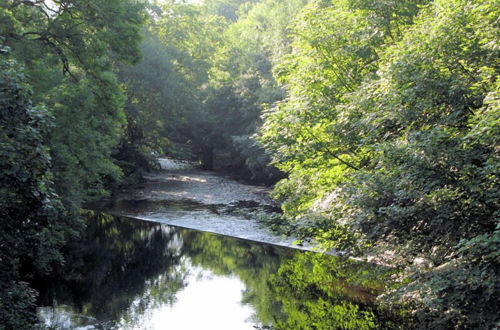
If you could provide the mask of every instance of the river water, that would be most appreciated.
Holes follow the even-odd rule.
[[[268,198],[266,188],[245,185],[216,174],[197,170],[186,164],[162,159],[163,170],[147,176],[147,181],[140,185],[121,191],[114,199],[93,205],[96,210],[87,212],[88,224],[85,235],[68,246],[65,270],[60,274],[53,274],[38,281],[40,323],[51,329],[206,329],[210,330],[267,329],[361,329],[398,328],[402,321],[392,313],[377,304],[376,297],[388,287],[393,270],[330,255],[326,255],[290,248],[293,239],[277,237],[259,225],[247,210],[257,208],[272,211],[275,206]]]
[[[265,210],[270,211],[278,209],[275,203],[268,197],[269,188],[242,184],[228,177],[215,173],[196,169],[189,164],[169,159],[159,159],[163,170],[145,175],[146,181],[138,185],[123,190],[115,195],[113,199],[92,205],[92,209],[97,209],[120,216],[126,216],[215,233],[262,242],[291,247],[300,248],[292,243],[297,240],[292,237],[280,237],[275,235],[258,223],[253,215],[256,210]]]

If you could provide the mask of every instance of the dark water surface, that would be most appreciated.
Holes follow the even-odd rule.
[[[90,214],[85,237],[68,247],[65,273],[40,280],[40,321],[48,327],[58,329],[212,329],[216,330],[261,329],[366,329],[393,328],[401,326],[400,321],[375,303],[375,297],[385,289],[392,272],[388,269],[351,261],[342,258],[307,252],[157,223],[99,213]]]

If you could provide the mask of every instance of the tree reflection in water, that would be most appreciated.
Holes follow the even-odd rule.
[[[71,244],[66,252],[66,266],[60,274],[49,279],[41,279],[41,283],[51,283],[41,289],[41,299],[40,304],[45,306],[54,304],[71,306],[76,314],[92,317],[102,324],[111,325],[121,320],[132,324],[146,311],[161,304],[172,304],[178,291],[184,287],[185,272],[182,267],[182,238],[178,231],[171,227],[123,218],[116,218],[107,214],[90,215],[85,236],[78,242]]]
[[[243,289],[240,305],[250,306],[253,311],[252,319],[240,321],[250,327],[285,329],[350,329],[397,328],[399,320],[395,320],[374,303],[375,297],[384,290],[386,281],[391,271],[339,258],[258,243],[207,233],[125,218],[118,218],[105,214],[90,214],[85,237],[68,247],[65,269],[57,274],[37,281],[40,292],[40,306],[57,306],[39,310],[40,317],[46,324],[69,328],[90,324],[97,325],[102,328],[140,328],[168,306],[175,312],[176,296],[189,285],[194,272],[233,280],[237,278]],[[215,304],[220,304],[221,297],[212,297]],[[197,310],[192,310],[193,317],[197,316]]]

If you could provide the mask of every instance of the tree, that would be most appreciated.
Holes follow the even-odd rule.
[[[55,192],[50,169],[50,159],[44,139],[45,134],[54,121],[44,106],[32,106],[31,93],[22,69],[14,60],[3,54],[0,58],[0,166],[0,215],[2,219],[0,226],[0,329],[25,328],[36,322],[35,307],[36,291],[30,288],[27,283],[34,274],[46,273],[63,260],[59,250],[68,236],[79,225],[61,217],[63,210],[59,197]],[[3,52],[8,53],[7,48],[2,48]]]
[[[196,90],[183,74],[176,67],[174,63],[177,55],[177,50],[170,48],[162,42],[154,31],[146,31],[141,47],[144,59],[136,65],[132,66],[126,64],[118,66],[118,75],[120,82],[126,86],[127,101],[125,105],[125,112],[127,119],[127,124],[118,151],[115,156],[119,161],[127,176],[142,170],[149,170],[155,168],[158,155],[166,154],[181,159],[190,157],[190,153],[183,146],[189,142],[190,132],[188,120],[190,114],[198,105],[196,101]]]
[[[0,112],[0,163],[1,168],[0,211],[2,215],[0,253],[1,266],[0,277],[0,328],[27,328],[36,322],[35,306],[36,292],[28,284],[35,274],[46,273],[64,263],[61,249],[67,239],[78,233],[82,226],[78,216],[82,202],[102,195],[106,189],[105,183],[119,178],[121,171],[110,157],[119,140],[124,122],[123,107],[123,93],[111,70],[115,61],[136,61],[139,56],[137,45],[140,37],[139,27],[142,21],[141,5],[134,1],[30,1],[8,0],[0,3]]]
[[[298,221],[333,232],[337,226],[347,226],[370,240],[379,247],[387,243],[408,259],[421,255],[437,268],[414,278],[412,285],[403,285],[399,292],[405,301],[418,297],[414,312],[423,328],[494,327],[498,319],[491,309],[481,311],[466,306],[489,306],[497,304],[497,290],[492,275],[498,266],[498,237],[499,184],[498,73],[500,66],[497,43],[499,10],[494,1],[436,1],[424,7],[416,6],[415,2],[370,1],[311,2],[298,26],[295,48],[287,63],[276,67],[277,76],[288,88],[290,98],[278,104],[266,114],[261,140],[274,154],[277,165],[289,173],[289,178],[279,183],[275,191],[285,199],[284,210],[291,222]],[[466,294],[464,283],[451,280],[467,278],[465,282],[475,288]],[[394,12],[389,15],[385,14],[387,6]],[[324,219],[315,224],[307,219]],[[439,315],[448,315],[442,319],[435,318]]]
[[[285,3],[277,1],[263,1],[253,4],[247,3],[241,6],[240,14],[237,21],[229,25],[224,34],[223,45],[216,50],[216,54],[211,63],[209,92],[206,102],[207,109],[213,119],[211,126],[215,128],[215,135],[211,143],[214,147],[213,151],[214,167],[221,169],[242,169],[247,177],[260,182],[272,182],[281,177],[281,174],[269,165],[270,157],[261,145],[253,136],[261,125],[261,115],[264,104],[271,104],[285,97],[284,90],[277,85],[272,73],[272,68],[289,49],[290,41],[287,31],[290,17],[294,17],[306,1],[289,1]]]
[[[125,118],[123,111],[124,97],[123,92],[111,70],[113,63],[121,61],[136,62],[139,57],[138,45],[142,20],[141,4],[134,1],[60,1],[54,3],[47,1],[22,1],[12,0],[0,4],[0,35],[5,45],[11,47],[13,56],[25,65],[28,82],[32,85],[34,102],[46,104],[55,118],[55,126],[47,142],[51,153],[56,188],[66,205],[78,208],[83,201],[101,196],[107,192],[106,185],[120,178],[121,170],[114,162],[111,156],[122,134]]]
[[[352,172],[362,168],[368,157],[365,149],[346,128],[343,114],[338,110],[346,100],[346,95],[356,90],[364,80],[375,76],[379,63],[379,53],[388,45],[401,38],[402,27],[411,23],[424,1],[312,1],[301,11],[292,28],[293,48],[274,69],[275,76],[288,93],[287,98],[270,106],[264,112],[264,123],[260,133],[260,140],[273,155],[273,161],[278,168],[289,174],[288,179],[280,181],[275,191],[284,201],[283,208],[290,217],[299,217],[308,211],[330,191],[346,180]],[[383,19],[388,16],[392,19]]]

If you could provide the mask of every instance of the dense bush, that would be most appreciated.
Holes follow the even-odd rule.
[[[457,246],[458,250],[457,255],[450,261],[424,274],[414,275],[410,284],[383,298],[383,300],[392,302],[396,301],[407,307],[413,314],[415,321],[414,327],[418,329],[427,329],[431,328],[440,329],[458,328],[463,329],[491,329],[500,325],[500,318],[498,314],[499,298],[498,270],[500,266],[500,233],[498,229],[494,233],[481,235],[469,240],[464,240]]]
[[[313,1],[302,13],[302,21],[297,23],[295,50],[276,72],[289,91],[290,97],[267,111],[260,140],[274,152],[274,160],[279,168],[290,173],[289,178],[277,184],[276,193],[284,202],[285,215],[293,225],[302,222],[318,228],[348,226],[376,244],[389,244],[411,262],[415,256],[425,256],[432,266],[444,266],[431,271],[411,285],[424,302],[425,308],[415,310],[421,328],[452,327],[493,327],[497,320],[493,310],[470,308],[473,301],[479,306],[493,306],[500,291],[493,275],[498,263],[497,227],[500,207],[500,157],[498,147],[500,140],[499,68],[498,25],[499,9],[495,1],[437,0],[425,6],[415,6],[416,2]],[[327,216],[330,223],[310,221],[319,214]],[[394,12],[393,19],[386,20],[381,7]],[[481,262],[473,260],[485,253]]]
[[[0,328],[20,329],[33,327],[36,322],[35,305],[36,291],[29,287],[35,275],[49,272],[62,264],[64,260],[61,249],[69,237],[75,236],[82,226],[78,218],[79,209],[84,201],[101,197],[108,192],[110,184],[120,179],[122,172],[112,157],[114,149],[120,140],[125,122],[123,107],[125,101],[122,88],[111,71],[114,63],[138,61],[139,55],[137,44],[140,39],[139,28],[142,22],[141,4],[135,1],[102,0],[80,1],[28,1],[8,0],[0,2],[0,260]]]
[[[74,226],[60,217],[63,211],[59,197],[55,194],[50,169],[50,159],[43,137],[53,121],[44,107],[33,106],[31,102],[31,92],[28,87],[21,67],[5,55],[0,55],[0,169],[0,216],[2,220],[0,224],[0,328],[13,329],[27,328],[36,321],[34,315],[36,292],[28,286],[27,282],[36,274],[49,272],[55,264],[61,263],[62,259],[59,249]]]

